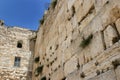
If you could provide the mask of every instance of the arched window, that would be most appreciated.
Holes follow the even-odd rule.
[[[18,41],[17,44],[17,48],[22,48],[23,41]]]

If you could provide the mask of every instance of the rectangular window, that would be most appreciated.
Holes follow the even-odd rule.
[[[16,67],[20,67],[20,63],[21,59],[20,57],[15,57],[14,66]]]

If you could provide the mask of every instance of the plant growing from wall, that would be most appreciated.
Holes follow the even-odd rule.
[[[46,80],[46,76],[45,76],[40,79],[42,80]]]
[[[42,66],[38,66],[35,70],[35,76],[38,76],[41,72],[42,74],[43,68],[43,64]]]
[[[51,5],[53,9],[56,7],[57,1],[58,0],[53,0],[51,4]]]
[[[35,63],[38,63],[39,61],[39,56],[34,59]]]
[[[80,47],[84,48],[90,44],[91,40],[93,37],[92,33],[91,35],[89,35],[85,40],[84,38],[80,45]]]
[[[42,26],[44,22],[44,18],[43,17],[40,21],[40,23]]]

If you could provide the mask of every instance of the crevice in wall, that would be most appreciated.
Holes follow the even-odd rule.
[[[57,67],[54,71],[55,73],[57,71]]]
[[[54,52],[51,53],[54,55]]]
[[[74,5],[71,7],[71,14],[68,19],[69,22],[72,18],[72,16],[73,18],[76,12]],[[69,10],[66,11],[69,12]]]
[[[99,64],[97,60],[95,63],[95,66],[98,66]]]
[[[112,26],[115,30],[118,36],[118,39],[120,39],[120,35],[118,31],[115,23],[110,24],[112,25]]]
[[[66,80],[66,77],[65,77],[60,80]]]
[[[74,16],[76,12],[75,9],[74,4],[72,7],[72,18]]]
[[[48,69],[49,68],[49,64],[47,64]]]
[[[73,39],[71,39],[70,41],[72,44],[73,40]]]
[[[80,68],[79,59],[77,59],[77,68],[79,71]]]
[[[83,78],[85,78],[85,73],[83,71],[81,74],[80,72],[80,77]]]
[[[57,56],[55,59],[56,62],[57,58]]]
[[[98,75],[100,75],[100,70],[97,70],[96,73]]]
[[[50,50],[52,50],[52,46],[50,46]]]
[[[57,50],[59,46],[57,43],[55,50]]]
[[[107,0],[105,4],[109,4],[109,0],[108,2]]]
[[[102,41],[104,49],[105,51],[106,49],[105,39],[104,36],[104,31],[101,31]]]
[[[47,63],[49,60],[50,59],[47,59]]]

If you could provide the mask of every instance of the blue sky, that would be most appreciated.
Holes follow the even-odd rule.
[[[0,0],[0,19],[4,20],[5,24],[8,26],[17,26],[25,28],[32,30],[37,30],[39,25],[39,21],[42,17],[44,13],[44,10],[47,9],[48,5],[49,7],[50,0]]]

